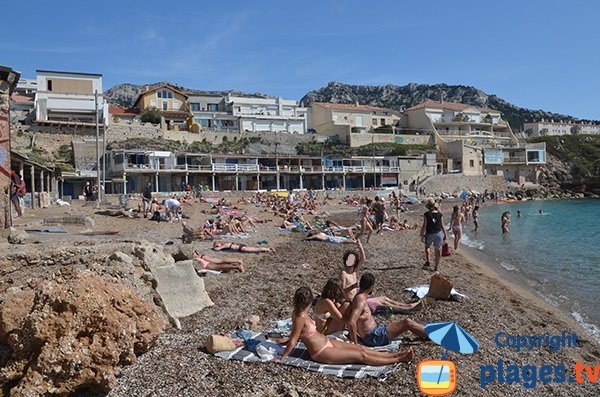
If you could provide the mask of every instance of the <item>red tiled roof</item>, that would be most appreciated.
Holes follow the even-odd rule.
[[[422,103],[407,109],[405,111],[418,110],[416,109],[426,108],[445,109],[457,111],[463,111],[469,108],[472,108],[484,113],[502,113],[499,111],[494,109],[486,108],[482,108],[472,105],[465,104],[452,102],[442,102],[430,100],[426,100],[426,101]]]
[[[339,110],[358,111],[366,111],[370,112],[375,111],[386,111],[396,113],[398,113],[398,111],[392,109],[372,106],[368,105],[352,104],[330,103],[314,102],[313,104],[323,107],[327,109]]]
[[[139,110],[136,108],[125,108],[117,106],[110,106],[109,109],[109,113],[113,115],[135,115],[139,114]]]
[[[189,96],[185,93],[167,84],[161,84],[161,85],[151,88],[140,93],[137,98],[133,106],[135,107],[142,96],[143,96],[148,93],[156,91],[163,88],[166,88],[175,92],[178,93],[183,96],[187,99]]]
[[[21,94],[17,92],[13,92],[11,96],[11,100],[15,103],[29,103],[34,102],[34,95],[36,94]]]

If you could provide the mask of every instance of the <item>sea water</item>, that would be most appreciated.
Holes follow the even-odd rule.
[[[600,341],[600,200],[583,199],[581,200],[539,201],[499,204],[487,202],[480,207],[480,229],[476,232],[471,219],[464,229],[464,244],[479,251],[551,304],[567,311]],[[505,211],[510,211],[512,217],[509,234],[503,236],[501,228],[501,214]],[[517,217],[517,211],[521,211],[521,217]]]

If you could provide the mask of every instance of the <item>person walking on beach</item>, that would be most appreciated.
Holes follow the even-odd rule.
[[[504,211],[501,217],[501,223],[502,233],[505,235],[509,233],[509,228],[511,219],[511,215],[509,211]]]
[[[462,225],[464,222],[464,216],[459,207],[456,204],[453,208],[453,213],[451,217],[451,221],[450,225],[454,236],[454,248],[455,252],[458,249],[462,235]]]
[[[447,237],[442,214],[438,209],[438,204],[433,198],[427,199],[426,207],[428,210],[423,217],[423,222],[420,233],[421,238],[425,245],[425,257],[426,261],[424,267],[430,267],[430,256],[429,249],[432,244],[434,245],[435,259],[435,263],[434,270],[437,271],[439,266],[441,255],[442,243],[447,240]]]
[[[382,199],[378,196],[376,196],[375,201],[373,205],[373,210],[375,219],[375,223],[376,235],[382,232],[386,212],[385,207]]]
[[[142,194],[143,206],[143,214],[144,218],[146,218],[150,210],[150,206],[152,199],[152,183],[148,182],[147,186],[144,189]]]
[[[373,228],[369,219],[369,213],[370,209],[369,207],[371,204],[371,200],[367,199],[365,204],[361,207],[360,214],[360,231],[356,234],[356,239],[359,239],[363,234],[367,233],[367,237],[366,242],[369,243],[370,238],[373,231]]]
[[[378,325],[373,318],[371,310],[367,302],[369,295],[372,291],[375,283],[375,277],[370,273],[365,273],[361,278],[359,284],[359,290],[354,298],[350,307],[350,314],[346,322],[349,330],[349,339],[356,344],[360,336],[362,344],[370,347],[383,346],[388,344],[400,335],[408,331],[420,338],[425,339],[426,337],[424,326],[408,318],[387,324],[382,324]]]
[[[472,213],[473,222],[475,227],[475,230],[476,232],[479,228],[479,207],[480,206],[476,205],[473,210]]]

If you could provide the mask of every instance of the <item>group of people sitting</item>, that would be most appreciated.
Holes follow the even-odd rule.
[[[347,251],[343,257],[343,267],[338,277],[329,279],[323,288],[321,294],[315,304],[312,290],[305,286],[296,290],[293,301],[292,330],[286,348],[282,354],[282,359],[290,354],[299,340],[303,342],[308,350],[312,360],[327,364],[348,364],[355,363],[371,365],[384,365],[413,360],[414,354],[412,349],[396,352],[378,352],[367,347],[384,346],[400,335],[408,331],[420,339],[426,339],[424,326],[408,318],[386,324],[377,324],[372,315],[382,310],[394,313],[409,313],[424,309],[426,304],[422,300],[411,303],[400,303],[385,296],[371,297],[375,284],[375,277],[370,273],[364,273],[359,280],[358,276],[365,262],[365,252],[360,240],[356,238],[355,243],[358,251]],[[343,330],[348,330],[351,343],[336,341],[325,337]]]

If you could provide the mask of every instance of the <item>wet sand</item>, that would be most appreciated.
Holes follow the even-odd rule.
[[[216,333],[228,333],[242,324],[249,313],[261,316],[261,330],[269,330],[276,320],[290,317],[293,291],[306,284],[318,293],[328,278],[337,277],[343,252],[350,246],[315,242],[303,242],[304,233],[280,233],[272,222],[259,225],[249,239],[232,240],[252,245],[261,240],[267,240],[277,253],[257,254],[213,253],[217,256],[243,257],[247,272],[205,276],[206,289],[216,305],[181,320],[183,330],[167,329],[159,339],[157,346],[139,358],[137,363],[123,370],[118,386],[108,396],[261,396],[294,395],[311,396],[420,395],[414,376],[418,360],[440,359],[445,349],[431,342],[411,344],[416,353],[416,361],[401,365],[383,382],[371,379],[351,380],[325,376],[273,363],[253,364],[222,360],[203,352],[206,337]],[[480,388],[480,365],[496,364],[500,358],[507,364],[563,364],[570,367],[577,359],[589,364],[600,363],[600,348],[575,322],[528,291],[500,278],[492,268],[476,260],[466,250],[442,259],[440,272],[452,282],[457,290],[470,298],[459,302],[441,301],[431,302],[425,311],[416,313],[410,317],[421,323],[455,321],[480,341],[480,350],[469,357],[450,352],[448,358],[456,363],[458,375],[457,395],[540,395],[582,396],[594,394],[597,386],[586,384],[539,384],[533,389],[526,389],[520,384],[490,384],[485,391]],[[366,269],[376,276],[375,294],[408,301],[412,295],[403,291],[405,287],[427,283],[433,272],[421,267],[424,261],[418,229],[373,235],[370,243],[365,245],[367,257]],[[178,242],[182,225],[95,215],[95,230],[119,230],[120,234],[110,237],[95,237],[75,243],[67,237],[40,238],[41,244],[10,246],[3,242],[0,249],[12,255],[21,252],[46,254],[57,247],[84,247],[100,254],[143,239],[162,244],[171,241]],[[514,335],[560,335],[562,331],[577,332],[579,347],[552,352],[544,348],[522,353],[496,346],[494,339],[498,332]],[[331,204],[319,210],[329,212],[333,220],[347,226],[356,220],[356,209],[345,205]],[[13,286],[49,269],[33,265],[27,268],[0,273],[3,282],[10,276]],[[198,212],[209,204],[195,204],[184,211],[192,217],[187,224],[199,227],[209,216]],[[62,207],[31,212],[18,222],[34,223],[50,213],[65,213]],[[412,212],[406,216],[411,223],[420,222],[422,209],[411,205]],[[72,214],[93,214],[93,207],[74,204]],[[251,205],[243,205],[245,209],[269,220],[272,216]],[[192,244],[199,250],[213,254],[210,241]],[[82,230],[84,226],[68,226],[70,232]],[[402,319],[403,315],[395,315],[393,319]],[[381,323],[390,319],[378,318]]]

